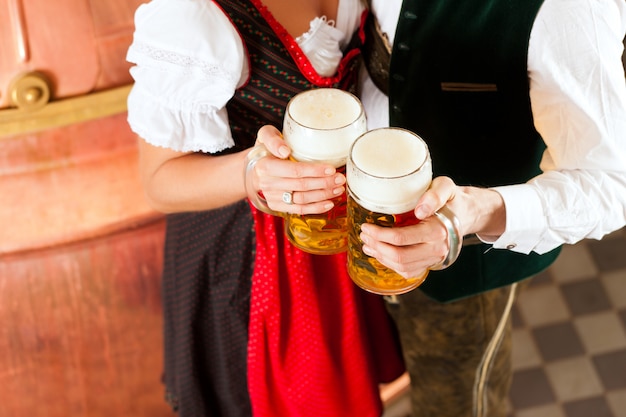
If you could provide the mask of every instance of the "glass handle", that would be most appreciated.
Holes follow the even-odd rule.
[[[270,209],[266,200],[261,193],[255,190],[251,174],[257,162],[270,154],[263,144],[257,144],[248,153],[246,157],[246,161],[244,173],[246,193],[250,201],[255,208],[270,215],[280,216],[283,214]]]
[[[443,261],[429,268],[431,270],[442,270],[447,268],[455,262],[459,255],[463,244],[463,236],[461,235],[459,227],[460,223],[457,217],[452,210],[451,210],[446,206],[444,206],[439,210],[435,214],[438,219],[444,226],[447,230],[449,252]]]

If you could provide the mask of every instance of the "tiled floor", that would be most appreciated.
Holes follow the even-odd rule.
[[[513,359],[514,375],[509,399],[510,407],[509,417],[626,417],[626,228],[605,237],[602,241],[587,240],[572,246],[565,246],[560,257],[547,271],[529,281],[520,293],[513,310]],[[385,417],[403,417],[408,415],[409,403],[404,395],[389,406]]]
[[[562,254],[546,272],[530,281],[528,286],[521,292],[514,310],[514,377],[510,397],[512,417],[626,417],[626,228],[599,241],[589,240],[563,248]]]

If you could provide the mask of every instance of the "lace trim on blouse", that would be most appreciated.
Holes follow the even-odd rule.
[[[196,67],[204,75],[208,78],[218,77],[231,82],[236,83],[239,79],[240,74],[235,74],[230,70],[226,69],[222,66],[210,63],[185,55],[175,52],[154,47],[142,41],[134,41],[132,47],[129,52],[129,57],[134,56],[134,53],[139,53],[152,60],[157,68],[164,69],[165,65],[159,65],[159,63],[171,64],[183,68],[185,73],[191,73]],[[144,66],[147,63],[143,62]]]
[[[335,27],[335,22],[332,20],[327,20],[326,16],[316,18],[311,22],[309,31],[296,38],[296,41],[313,66],[317,73],[325,77],[330,77],[335,73],[340,62],[343,57],[340,44],[344,37],[343,33]]]

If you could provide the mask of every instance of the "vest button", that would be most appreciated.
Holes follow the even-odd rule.
[[[393,112],[397,113],[401,113],[402,112],[401,107],[397,105],[393,105],[392,108]]]
[[[410,50],[410,46],[406,43],[402,42],[398,44],[398,48],[403,51],[408,51]]]
[[[405,16],[403,17],[407,19],[411,19],[413,20],[417,19],[417,14],[414,13],[410,11],[405,11],[403,15]]]
[[[393,75],[392,73],[392,78],[397,81],[403,82],[405,81],[405,77],[400,74],[396,73],[394,73]]]

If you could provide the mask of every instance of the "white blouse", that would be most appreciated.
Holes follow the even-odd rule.
[[[562,244],[575,243],[585,238],[599,238],[626,225],[626,83],[621,58],[626,27],[626,2],[622,0],[545,0],[539,11],[531,32],[528,59],[531,104],[536,128],[547,145],[540,167],[543,173],[524,184],[494,188],[504,197],[506,209],[506,231],[493,244],[493,248],[508,249],[523,253],[544,253]],[[388,99],[367,77],[363,82],[361,96],[370,128],[388,125]],[[392,43],[402,0],[372,0],[372,9]]]
[[[127,53],[127,60],[135,65],[129,70],[135,82],[128,98],[128,121],[132,130],[152,145],[183,151],[218,152],[234,145],[229,126],[226,105],[236,91],[248,78],[248,62],[245,47],[235,27],[217,4],[206,0],[153,0],[140,6],[136,11],[134,39]],[[320,76],[333,76],[342,57],[342,51],[359,25],[363,7],[360,0],[340,0],[336,21],[328,21],[323,15],[310,22],[310,30],[295,40]]]

